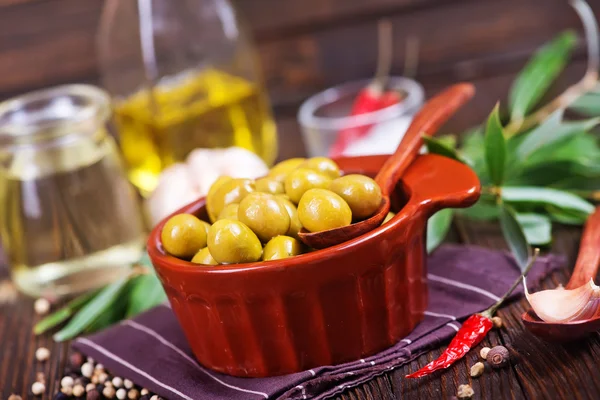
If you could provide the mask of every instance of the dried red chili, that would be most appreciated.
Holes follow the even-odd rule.
[[[467,354],[470,349],[482,341],[493,326],[492,318],[497,309],[499,308],[528,273],[534,263],[539,252],[536,248],[534,255],[521,275],[513,284],[503,297],[489,308],[481,313],[471,315],[463,324],[444,352],[438,358],[412,374],[406,375],[406,378],[416,378],[428,375],[435,371],[447,368]]]

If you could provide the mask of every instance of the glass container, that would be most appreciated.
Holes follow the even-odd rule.
[[[406,94],[401,102],[373,112],[353,116],[349,116],[352,105],[358,94],[372,81],[364,80],[347,82],[327,89],[312,96],[301,105],[298,114],[298,121],[302,129],[303,139],[309,156],[328,156],[330,151],[340,132],[349,129],[356,129],[368,131],[366,138],[358,140],[346,148],[343,154],[351,156],[393,153],[400,142],[414,115],[422,107],[424,100],[424,90],[421,84],[414,80],[405,77],[391,76],[388,85],[392,89]]]
[[[60,296],[79,292],[103,285],[128,271],[129,264],[139,259],[143,251],[146,234],[137,193],[127,178],[120,154],[113,138],[107,133],[106,124],[110,114],[110,99],[104,91],[90,85],[65,85],[29,93],[0,103],[0,231],[3,247],[13,280],[21,291],[33,296]]]
[[[106,0],[102,16],[97,41],[101,78],[104,86],[112,98],[120,144],[127,166],[130,180],[145,196],[156,187],[159,173],[167,166],[183,160],[194,148],[242,147],[256,153],[270,166],[277,156],[277,137],[270,106],[260,73],[255,48],[248,34],[243,28],[236,11],[227,0]]]

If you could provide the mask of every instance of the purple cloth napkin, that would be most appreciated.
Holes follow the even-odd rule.
[[[422,323],[409,335],[393,346],[371,357],[340,365],[320,367],[298,373],[277,377],[253,379],[231,377],[204,368],[196,362],[174,315],[168,306],[159,306],[133,319],[90,336],[77,339],[74,343],[75,348],[105,365],[112,373],[128,378],[167,399],[208,400],[240,399],[322,399],[330,397],[407,363],[427,351],[449,340],[462,325],[459,321],[490,306],[502,295],[519,275],[519,270],[508,253],[473,247],[446,245],[435,251],[428,259],[429,308]],[[528,284],[534,286],[542,277],[562,265],[562,257],[548,256],[539,259],[529,275]],[[519,287],[515,293],[523,293]]]

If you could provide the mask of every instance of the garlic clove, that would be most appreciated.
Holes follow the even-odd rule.
[[[150,222],[153,226],[168,215],[187,204],[195,200],[201,196],[191,179],[190,174],[186,165],[179,163],[169,167],[162,172],[157,186],[145,202],[145,206]]]
[[[539,318],[548,323],[564,323],[588,319],[597,316],[600,312],[600,288],[594,283],[592,279],[587,283],[575,289],[568,290],[563,288],[545,290],[531,294],[529,293],[524,278],[525,295],[533,310]]]

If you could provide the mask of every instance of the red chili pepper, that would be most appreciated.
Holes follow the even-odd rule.
[[[493,305],[482,313],[471,315],[464,323],[446,349],[438,358],[412,374],[406,375],[406,378],[416,378],[428,375],[435,371],[447,368],[467,354],[470,349],[480,343],[485,337],[492,327],[492,323],[491,319],[495,312],[510,295],[527,274],[533,265],[539,252],[536,248],[534,255],[521,275],[513,284],[503,297]]]
[[[373,112],[383,108],[381,102],[382,97],[376,85],[369,85],[359,93],[355,101],[351,110],[350,116],[354,116]],[[348,145],[367,134],[372,127],[372,124],[368,124],[341,130],[338,134],[335,141],[330,150],[329,155],[331,157],[336,157],[342,154]]]
[[[360,91],[353,103],[349,116],[354,116],[373,112],[385,107],[381,103],[382,96],[388,78],[392,60],[391,54],[392,50],[392,40],[391,23],[387,20],[382,20],[379,24],[379,36],[378,40],[379,44],[379,58],[377,62],[377,69],[375,77],[371,83]],[[329,157],[335,157],[341,155],[347,146],[358,138],[362,137],[371,129],[372,124],[349,128],[340,131],[329,153]]]
[[[445,351],[440,356],[440,357],[419,370],[406,376],[406,378],[416,378],[428,375],[433,372],[442,369],[447,368],[452,365],[455,361],[463,357],[470,349],[478,344],[487,334],[493,325],[491,319],[486,316],[479,314],[474,314],[465,321],[462,326]]]

